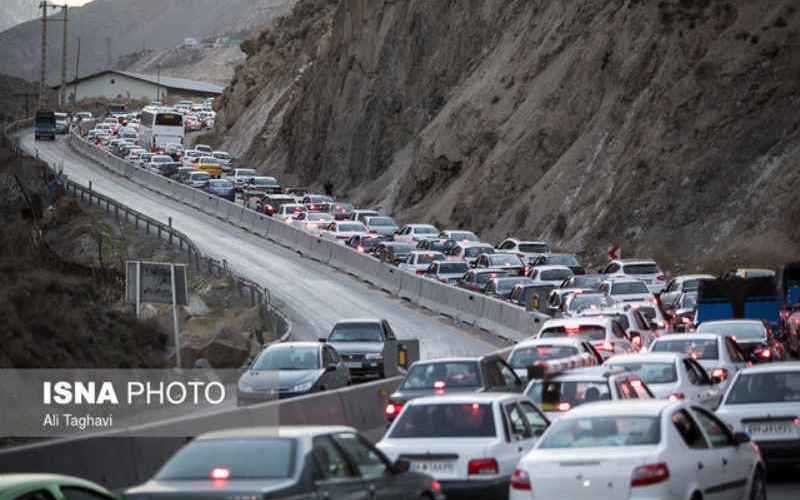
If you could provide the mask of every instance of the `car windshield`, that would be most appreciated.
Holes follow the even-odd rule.
[[[488,257],[490,266],[507,265],[520,266],[523,264],[520,260],[516,255],[504,254],[494,254]]]
[[[193,176],[191,177],[193,181],[206,181],[210,179],[212,177],[208,174],[198,174],[196,173],[191,175]]]
[[[681,298],[680,307],[683,309],[692,309],[696,308],[697,304],[697,293],[685,293]]]
[[[569,278],[574,274],[568,269],[553,269],[549,270],[545,270],[541,271],[540,275],[540,279],[546,281],[562,281]]]
[[[439,264],[439,272],[442,273],[462,274],[467,272],[469,268],[466,263],[452,262],[443,262]]]
[[[568,311],[573,312],[582,311],[588,309],[599,309],[611,306],[614,304],[613,300],[602,294],[594,293],[588,294],[581,294],[574,296],[567,307]]]
[[[611,399],[608,381],[577,381],[536,380],[526,389],[526,394],[539,406],[542,411],[548,412],[565,411],[585,403]]]
[[[481,384],[478,368],[478,363],[474,361],[443,361],[414,365],[401,386],[401,390],[412,390],[445,389],[449,387],[477,387]]]
[[[307,217],[309,221],[332,221],[333,217],[329,214],[325,213],[311,212],[313,213],[309,213]]]
[[[330,335],[328,340],[334,342],[383,342],[382,326],[378,323],[368,322],[370,323],[340,323],[336,325]]]
[[[534,282],[528,278],[502,278],[496,280],[495,285],[496,290],[502,292],[510,292],[516,285],[521,284],[530,284]]]
[[[656,264],[630,264],[628,265],[624,265],[623,268],[625,274],[634,275],[642,275],[659,274],[660,272]]]
[[[659,339],[655,341],[651,347],[651,352],[672,352],[688,354],[697,360],[717,360],[719,357],[717,339],[685,339],[665,340]]]
[[[743,374],[738,377],[735,384],[731,389],[724,403],[725,405],[748,404],[781,403],[789,402],[794,403],[800,403],[800,371],[783,371]]]
[[[337,229],[341,232],[367,232],[366,228],[361,224],[357,223],[348,223],[344,224],[339,224]]]
[[[218,159],[223,160],[230,160],[230,155],[229,155],[226,153],[214,153],[213,156]]]
[[[484,284],[488,283],[491,279],[498,278],[508,277],[510,275],[504,271],[494,271],[492,272],[482,273],[478,273],[476,277],[476,281],[480,284]]]
[[[431,226],[417,226],[414,230],[415,235],[416,234],[436,234],[439,232],[438,231],[435,227]]]
[[[759,323],[735,323],[713,322],[709,322],[698,325],[697,332],[706,332],[730,335],[734,336],[738,342],[745,340],[762,340],[766,338],[766,332],[764,327]]]
[[[560,338],[572,336],[577,336],[585,340],[593,342],[603,342],[606,338],[606,331],[604,327],[599,325],[578,325],[569,327],[560,326],[556,327],[550,327],[542,330],[539,338]]]
[[[493,409],[491,404],[465,403],[459,404],[439,404],[413,405],[406,409],[399,418],[392,430],[390,438],[469,438],[496,437]]]
[[[277,182],[275,178],[269,177],[257,177],[253,179],[253,183],[256,185],[261,186],[273,186],[277,185]]]
[[[233,188],[233,186],[229,181],[222,179],[215,179],[210,181],[209,180],[209,184],[213,187],[218,188]]]
[[[166,163],[171,162],[173,161],[171,157],[165,156],[152,156],[150,161],[154,163]]]
[[[279,370],[310,370],[319,369],[319,347],[301,347],[276,345],[265,350],[252,366],[250,370],[266,370],[270,371]]]
[[[423,248],[427,250],[443,252],[449,247],[446,241],[432,241],[428,240],[422,242],[419,248]]]
[[[554,423],[552,428],[538,447],[544,449],[573,448],[617,447],[649,445],[656,445],[661,441],[660,422],[659,418],[647,416],[605,416],[601,417],[573,418],[562,419]]]
[[[176,453],[154,477],[159,480],[196,480],[207,481],[211,478],[212,471],[218,468],[225,469],[230,480],[243,479],[270,479],[289,478],[293,471],[294,442],[290,439],[272,438],[253,438],[241,439],[232,438],[228,439],[207,439],[195,440]]]
[[[539,243],[520,243],[518,246],[519,251],[523,253],[545,253],[549,252],[549,247],[547,244]]]
[[[238,177],[251,176],[255,176],[256,174],[255,170],[247,169],[241,169],[237,170],[236,175]]]
[[[389,217],[368,217],[368,224],[371,226],[394,226],[396,225],[393,219]]]
[[[417,258],[417,263],[422,264],[428,264],[437,261],[441,261],[445,260],[444,254],[419,254]]]
[[[650,362],[644,363],[622,362],[606,362],[606,365],[617,367],[623,367],[628,371],[637,372],[647,385],[656,384],[673,383],[677,381],[677,371],[674,363],[664,363]]]
[[[551,255],[546,258],[547,265],[579,266],[579,264],[575,256],[571,255]]]
[[[464,253],[465,257],[477,257],[483,254],[493,254],[495,250],[489,246],[479,246],[475,247],[469,247],[465,248]]]
[[[642,282],[637,281],[635,282],[618,282],[612,283],[611,290],[612,295],[641,294],[648,294],[649,291],[646,285]]]
[[[466,231],[454,231],[449,233],[449,238],[447,239],[458,241],[478,241],[477,237],[474,233]]]
[[[515,349],[510,357],[509,364],[516,369],[523,369],[539,361],[544,361],[563,358],[573,356],[579,354],[579,350],[575,346],[555,345],[546,345],[542,344],[540,345]]]

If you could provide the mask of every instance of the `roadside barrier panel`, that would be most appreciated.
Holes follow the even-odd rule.
[[[394,377],[389,379],[358,385],[338,393],[341,400],[347,425],[353,426],[363,432],[373,429],[385,430],[386,423],[384,411],[389,395],[397,389],[402,381],[402,377]]]
[[[404,272],[401,274],[399,296],[412,302],[413,303],[418,303],[420,294],[420,291],[423,281],[427,279],[412,273]]]
[[[279,224],[275,220],[268,216],[260,215],[259,218],[254,227],[254,233],[257,233],[267,238],[274,224]]]
[[[269,239],[281,245],[286,246],[291,245],[296,238],[296,234],[299,230],[284,222],[276,222],[270,229]]]
[[[196,198],[198,204],[198,208],[208,214],[212,215],[216,215],[217,211],[217,204],[219,198],[214,195],[203,193],[203,196]]]
[[[306,256],[327,264],[330,260],[331,256],[333,243],[325,239],[317,237],[313,237],[305,240],[306,246],[303,250],[304,255]]]
[[[420,305],[435,312],[441,312],[441,302],[449,291],[450,286],[431,279],[423,279],[423,281],[420,285],[420,290],[418,302]]]
[[[393,266],[375,259],[370,259],[367,263],[366,272],[362,279],[391,294],[396,295],[399,293],[403,271]]]
[[[462,322],[472,325],[476,325],[483,314],[485,296],[462,289],[453,287],[448,287],[444,289],[444,295],[440,297],[440,302],[439,307],[443,308],[445,313]]]

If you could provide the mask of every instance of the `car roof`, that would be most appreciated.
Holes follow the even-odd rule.
[[[581,317],[559,318],[546,320],[542,327],[542,328],[556,326],[562,326],[578,324],[584,324],[591,325],[602,324],[605,326],[613,320],[607,316],[599,316],[597,317]]]
[[[602,366],[596,366],[572,369],[546,376],[546,380],[571,381],[607,381],[611,375],[629,375],[633,373],[618,367],[611,367],[600,365]]]
[[[735,325],[735,324],[746,325],[755,325],[759,326],[763,328],[765,326],[761,320],[735,319],[730,320],[722,320],[706,321],[700,324],[706,324]]]
[[[466,242],[462,242],[457,246],[461,246],[463,248],[483,247],[494,248],[491,244],[483,242],[477,241],[464,241]]]
[[[674,362],[688,357],[687,355],[679,353],[669,352],[645,352],[641,353],[616,355],[606,360],[606,363],[623,362],[658,362],[665,363]]]
[[[571,418],[583,418],[597,416],[635,416],[639,415],[656,416],[660,415],[665,410],[674,407],[680,406],[681,402],[674,402],[667,399],[650,399],[646,400],[626,400],[604,401],[589,403],[578,406],[563,415],[560,419]]]
[[[441,252],[432,250],[415,250],[409,253],[412,255],[443,255]]]
[[[800,361],[783,361],[785,362],[758,364],[744,369],[739,373],[744,374],[771,373],[789,371],[800,371]]]
[[[431,404],[454,404],[486,403],[501,402],[511,400],[519,399],[523,396],[515,393],[493,393],[489,392],[485,393],[467,392],[469,393],[454,393],[432,396],[425,396],[411,400],[408,404],[412,405]]]
[[[336,325],[340,324],[359,323],[381,323],[382,321],[381,319],[373,318],[350,318],[346,319],[340,320],[336,322]]]
[[[507,238],[507,239],[503,241],[511,241],[516,243],[517,245],[522,244],[532,244],[545,245],[549,245],[549,243],[543,240],[521,240],[514,238]]]
[[[0,493],[6,490],[23,486],[33,483],[38,484],[46,484],[55,482],[64,484],[80,486],[88,486],[90,490],[97,488],[104,490],[103,488],[89,481],[80,478],[57,474],[43,473],[12,473],[10,474],[4,474],[0,475]]]
[[[539,266],[535,266],[535,269],[539,271],[556,270],[566,270],[571,272],[571,270],[568,266],[560,265],[543,265]]]
[[[482,357],[443,357],[445,358],[440,358],[424,360],[420,360],[414,363],[414,365],[423,365],[445,363],[470,362],[479,362]]]
[[[576,346],[582,343],[581,339],[573,337],[552,337],[554,338],[532,339],[527,339],[514,345],[512,351],[520,348],[533,347],[544,344],[549,345],[555,345]]]
[[[712,275],[708,274],[691,274],[687,275],[681,275],[674,278],[677,281],[683,281],[697,279],[716,279],[716,277]]]
[[[343,432],[357,432],[352,427],[342,426],[291,426],[269,427],[257,427],[235,428],[209,432],[196,437],[195,440],[239,438],[259,438],[304,437]]]
[[[622,283],[640,283],[644,284],[645,283],[641,279],[629,277],[619,277],[617,278],[609,278],[604,281],[606,281],[613,284]]]
[[[282,342],[273,344],[265,347],[267,348],[274,347],[319,347],[324,344],[317,341],[290,341],[288,342]]]
[[[636,259],[630,258],[632,259],[619,259],[612,261],[623,265],[636,264],[656,264],[655,260],[651,259]]]
[[[685,333],[669,334],[663,335],[653,340],[653,342],[657,342],[663,340],[707,340],[716,339],[721,337],[721,335],[714,333],[704,333]]]

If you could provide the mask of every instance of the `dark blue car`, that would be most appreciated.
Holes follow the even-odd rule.
[[[235,202],[235,191],[233,183],[224,179],[210,179],[207,183],[204,189],[207,192],[219,196],[232,202]]]

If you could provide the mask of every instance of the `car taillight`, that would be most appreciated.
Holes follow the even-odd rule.
[[[403,407],[403,404],[389,401],[386,406],[385,411],[385,415],[387,419],[392,420],[399,414]]]
[[[763,349],[758,352],[758,356],[764,359],[769,359],[771,356],[771,351],[768,349]]]
[[[669,395],[668,399],[671,401],[677,401],[684,400],[685,398],[685,394],[680,392],[676,392]]]
[[[417,269],[416,272],[417,275],[421,275],[425,274],[426,269]]]
[[[225,467],[216,467],[211,470],[210,475],[211,479],[218,480],[227,480],[230,476],[230,470]]]
[[[633,471],[631,478],[631,487],[636,487],[647,486],[660,483],[669,479],[669,471],[665,463],[659,463],[655,464],[651,464],[638,467]]]
[[[632,338],[632,343],[638,347],[641,347],[642,343],[642,340],[640,336],[636,336]]]
[[[470,460],[468,464],[468,475],[494,475],[498,474],[499,469],[497,461],[493,458],[488,458],[484,459],[478,459]]]
[[[565,412],[570,410],[571,408],[571,404],[567,402],[563,402],[556,405],[556,410],[561,412]]]
[[[602,344],[602,345],[597,348],[608,352],[613,352],[614,350],[614,346],[612,342],[606,341]]]
[[[655,278],[659,281],[665,281],[665,277],[664,275],[660,275]]]
[[[711,375],[712,379],[716,379],[720,381],[725,381],[728,377],[728,372],[726,369],[722,368],[717,368],[712,371]]]
[[[522,470],[516,469],[511,477],[510,485],[511,489],[517,490],[528,491],[532,491],[532,487],[528,473]]]
[[[434,492],[440,493],[441,491],[441,485],[439,481],[435,480],[434,479],[431,483],[431,490]]]

